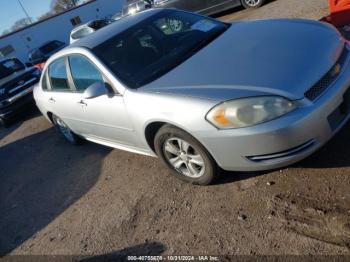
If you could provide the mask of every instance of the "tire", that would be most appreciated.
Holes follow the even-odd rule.
[[[241,2],[244,8],[249,9],[258,8],[262,6],[264,4],[265,0],[241,0]]]
[[[56,128],[65,139],[65,140],[74,145],[78,145],[82,143],[83,139],[79,136],[74,133],[64,122],[64,121],[57,116],[53,114],[52,117],[52,121],[54,125]]]
[[[192,184],[201,185],[208,185],[214,182],[218,175],[218,170],[216,162],[205,148],[193,137],[191,135],[180,129],[169,125],[165,125],[159,129],[154,140],[155,150],[162,162],[170,169],[171,174],[182,180],[183,180]]]

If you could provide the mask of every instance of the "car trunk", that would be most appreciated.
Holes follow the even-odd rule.
[[[350,0],[329,0],[330,14],[330,15],[321,20],[332,24],[337,27],[342,34],[343,34],[346,39],[350,41]]]

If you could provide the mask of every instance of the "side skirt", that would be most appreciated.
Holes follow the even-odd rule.
[[[144,155],[153,157],[157,157],[157,156],[153,151],[139,148],[127,145],[117,143],[105,140],[99,138],[93,137],[84,136],[85,139],[92,142],[106,146],[134,153]]]

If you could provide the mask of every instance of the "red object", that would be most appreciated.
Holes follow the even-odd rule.
[[[329,0],[330,11],[330,15],[321,20],[326,21],[336,26],[337,27],[341,27],[346,25],[350,25],[350,0]]]
[[[350,10],[350,0],[331,0],[329,1],[330,9],[331,14],[348,10]]]
[[[45,65],[45,63],[42,63],[34,65],[34,67],[39,68],[37,69],[43,70],[43,69]]]

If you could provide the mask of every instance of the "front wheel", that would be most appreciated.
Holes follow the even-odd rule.
[[[156,134],[154,143],[156,152],[162,161],[170,170],[172,174],[181,179],[193,184],[202,185],[207,185],[212,183],[217,176],[217,166],[214,160],[208,152],[197,140],[187,133],[180,129],[169,125],[164,125]]]
[[[82,142],[82,138],[77,135],[66,125],[62,119],[55,115],[52,115],[52,121],[55,126],[57,129],[69,143],[76,145],[80,144]]]
[[[242,5],[247,9],[252,8],[256,8],[260,7],[264,4],[265,0],[241,0]]]

